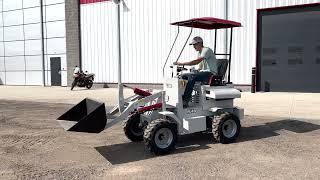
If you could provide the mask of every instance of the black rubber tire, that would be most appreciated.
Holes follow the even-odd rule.
[[[174,123],[166,119],[156,119],[158,120],[154,120],[149,123],[144,132],[144,142],[147,149],[157,155],[161,155],[170,153],[175,147],[175,146],[177,139],[177,125]],[[156,143],[155,142],[156,134],[160,129],[164,129],[162,128],[166,128],[170,130],[173,136],[172,139],[171,143],[165,148],[158,147]]]
[[[86,86],[87,89],[90,89],[93,85],[93,81],[92,80],[88,80]]]
[[[140,121],[140,114],[136,113],[132,114],[123,122],[123,128],[124,132],[128,139],[129,139],[134,142],[138,142],[143,140],[144,131],[143,129],[139,127]]]
[[[234,115],[228,112],[220,112],[212,118],[212,129],[213,137],[215,141],[220,143],[225,144],[231,143],[236,141],[236,140],[239,135],[241,127],[240,120]],[[223,131],[222,129],[223,125],[227,120],[233,120],[235,123],[237,127],[236,129],[236,133],[231,137],[228,137],[224,136]]]
[[[75,79],[72,83],[71,88],[72,91],[73,89],[76,85],[76,81]]]

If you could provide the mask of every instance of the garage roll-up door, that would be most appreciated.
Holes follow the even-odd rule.
[[[275,9],[262,10],[258,12],[258,63],[259,74],[258,75],[258,90],[280,92],[320,92],[320,4],[317,5],[296,7]]]

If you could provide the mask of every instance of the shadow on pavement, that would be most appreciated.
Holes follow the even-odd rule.
[[[297,133],[305,133],[320,129],[320,125],[315,124],[303,121],[297,120],[285,119],[287,120],[283,120],[267,123],[262,125],[247,127],[242,127],[238,141],[239,142],[241,142],[255,140],[281,135],[275,132],[281,130],[286,130]]]
[[[70,89],[67,90],[74,91],[85,91],[94,90],[95,88],[88,89],[85,87],[76,87],[72,90]]]
[[[149,152],[145,147],[143,142],[130,142],[128,143],[116,144],[108,146],[104,146],[96,147],[95,148],[101,155],[113,165],[126,163],[143,160],[153,158],[157,156]],[[195,151],[202,149],[206,149],[211,148],[207,144],[213,143],[211,136],[211,134],[205,133],[196,133],[194,134],[180,136],[177,143],[176,148],[177,149],[170,154],[177,154]]]
[[[287,120],[282,120],[265,124],[263,125],[248,127],[243,127],[237,142],[238,143],[266,138],[281,135],[275,132],[276,131],[284,129],[297,133],[304,133],[309,132],[320,129],[320,125],[318,125],[302,121],[296,120]],[[126,163],[148,159],[152,158],[157,157],[145,149],[143,142],[130,142],[128,143],[116,144],[108,146],[104,146],[96,147],[95,148],[104,158],[114,165]],[[209,149],[208,144],[213,144],[212,133],[194,133],[196,134],[185,135],[179,137],[178,142],[176,146],[176,150],[171,153],[176,154],[190,152],[199,150],[204,149]]]

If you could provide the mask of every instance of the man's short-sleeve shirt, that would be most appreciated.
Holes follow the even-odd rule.
[[[213,73],[213,74],[217,74],[218,73],[217,60],[213,52],[210,48],[206,47],[203,47],[201,51],[200,53],[199,51],[199,57],[203,57],[204,58],[202,62],[203,63],[203,67],[201,71],[209,71]]]

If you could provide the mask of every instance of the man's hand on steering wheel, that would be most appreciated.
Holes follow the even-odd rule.
[[[173,65],[179,65],[179,63],[177,62],[173,62]]]

